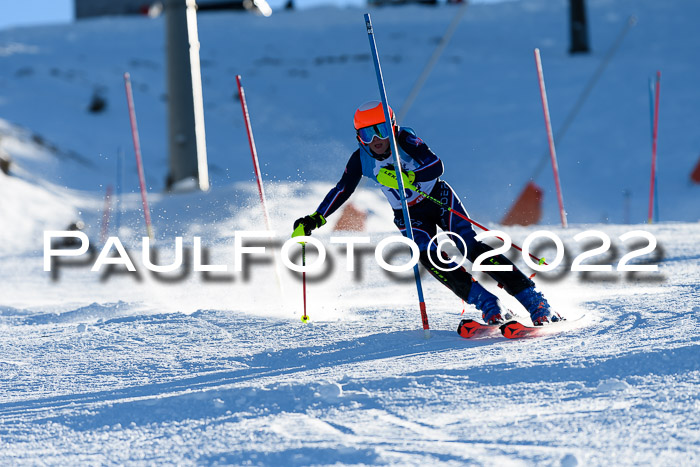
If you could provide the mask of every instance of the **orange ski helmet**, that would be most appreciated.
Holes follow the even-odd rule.
[[[356,109],[354,116],[354,127],[361,143],[369,144],[374,136],[384,139],[389,137],[390,133],[390,129],[396,126],[396,120],[393,110],[389,105],[389,112],[391,120],[391,125],[386,125],[386,123],[383,106],[380,101],[368,101]]]

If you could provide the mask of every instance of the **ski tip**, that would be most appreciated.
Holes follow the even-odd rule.
[[[466,338],[482,337],[491,336],[494,332],[498,332],[499,327],[495,325],[488,325],[472,319],[462,319],[458,327],[457,332],[461,337]]]
[[[466,338],[472,337],[479,326],[477,322],[471,319],[463,319],[458,326],[457,332],[461,337]]]

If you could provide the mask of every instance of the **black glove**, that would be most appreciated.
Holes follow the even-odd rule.
[[[303,236],[309,236],[313,230],[325,224],[326,220],[322,215],[315,211],[313,214],[300,218],[295,221],[293,226],[294,230],[291,237]]]

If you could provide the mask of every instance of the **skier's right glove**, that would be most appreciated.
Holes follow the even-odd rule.
[[[300,218],[295,221],[293,226],[294,230],[292,234],[292,238],[299,236],[309,236],[313,230],[325,224],[326,220],[322,215],[315,211],[313,214]]]

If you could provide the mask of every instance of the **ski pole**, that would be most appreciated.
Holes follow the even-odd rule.
[[[485,231],[489,231],[491,230],[477,222],[471,219],[467,216],[459,212],[448,206],[439,200],[420,190],[413,186],[410,186],[409,189],[415,191],[424,197],[430,200],[438,205],[443,208],[474,225]],[[543,258],[539,258],[530,253],[529,252],[529,256],[535,260],[537,260],[539,265],[548,265]],[[515,244],[512,244],[513,247],[522,252],[522,248]],[[499,240],[503,241],[503,238],[496,236]]]
[[[301,321],[308,324],[309,318],[307,312],[306,289],[306,271],[304,270],[302,271],[303,293],[303,315]],[[305,242],[301,242],[302,248],[302,266],[305,267]]]
[[[306,242],[302,241],[298,241],[302,246],[302,267],[303,299],[303,315],[301,321],[308,324],[309,318],[306,311],[307,307],[306,292],[306,273],[305,248]],[[303,224],[299,224],[293,232],[292,234],[292,238],[306,235],[305,229]]]
[[[376,45],[370,16],[367,12],[364,17],[370,45],[379,89],[383,108],[385,121],[391,126],[391,117],[389,111],[389,107]],[[390,140],[394,162],[397,171],[398,189],[400,196],[406,232],[406,237],[413,242],[413,235],[411,221],[405,196],[401,164],[398,154],[398,147],[394,133],[392,130]],[[413,268],[418,297],[419,299],[419,305],[425,338],[430,338],[430,331],[427,314],[418,265],[417,262]]]

